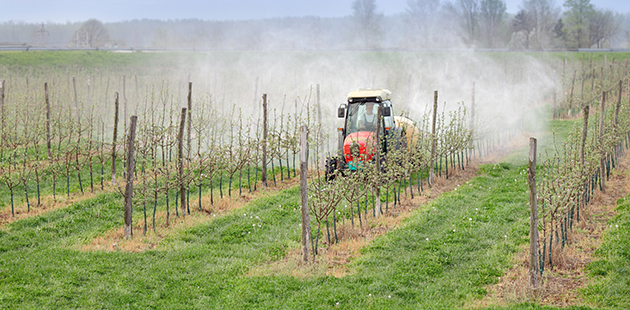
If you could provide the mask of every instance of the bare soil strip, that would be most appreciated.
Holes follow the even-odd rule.
[[[290,251],[284,259],[260,265],[250,270],[248,276],[288,275],[298,278],[328,276],[343,277],[351,273],[348,269],[348,263],[360,256],[360,250],[369,244],[373,239],[390,231],[397,227],[416,210],[424,206],[438,197],[441,193],[452,191],[469,180],[477,174],[477,163],[472,163],[464,170],[449,171],[449,179],[436,177],[434,184],[430,189],[425,185],[425,190],[419,197],[414,184],[414,196],[412,200],[408,191],[406,198],[403,193],[402,205],[394,208],[392,203],[389,204],[389,210],[380,217],[373,217],[370,209],[368,213],[368,223],[363,222],[363,227],[359,228],[359,221],[355,211],[354,228],[349,220],[339,221],[337,225],[337,234],[340,241],[335,243],[331,226],[331,238],[332,244],[328,244],[325,225],[322,229],[323,233],[320,238],[319,255],[317,255],[314,262],[306,263],[302,261],[301,249],[297,248]],[[312,223],[312,229],[316,231],[316,226]]]
[[[299,178],[293,178],[265,188],[261,186],[251,193],[246,190],[239,196],[238,191],[232,190],[233,197],[228,197],[226,192],[222,200],[215,190],[214,204],[211,203],[209,194],[201,197],[202,210],[199,211],[198,199],[190,198],[190,214],[183,217],[177,217],[173,199],[171,203],[169,225],[166,224],[166,213],[164,206],[160,206],[161,211],[156,212],[155,232],[152,227],[153,205],[149,203],[146,205],[147,219],[147,231],[144,235],[144,226],[143,205],[134,205],[133,239],[127,241],[124,237],[124,228],[122,224],[117,228],[109,231],[85,244],[76,245],[76,249],[83,251],[117,251],[142,252],[156,248],[166,236],[180,232],[194,226],[211,220],[216,217],[231,211],[244,207],[249,201],[274,194],[281,190],[287,189],[299,184]]]
[[[550,270],[547,261],[543,278],[543,287],[539,292],[533,293],[528,287],[529,249],[527,245],[523,246],[522,250],[515,259],[514,266],[502,277],[498,283],[487,287],[489,293],[486,298],[475,304],[470,308],[479,308],[494,305],[506,305],[521,302],[534,301],[543,305],[561,307],[586,304],[579,294],[580,289],[586,287],[589,283],[584,270],[587,264],[593,261],[594,251],[599,248],[602,242],[601,236],[606,227],[608,222],[615,214],[616,201],[630,192],[630,154],[625,154],[620,160],[617,167],[613,170],[604,192],[596,191],[590,203],[584,210],[580,210],[580,222],[574,225],[573,230],[569,231],[568,244],[563,248],[559,246],[553,248],[553,269]]]

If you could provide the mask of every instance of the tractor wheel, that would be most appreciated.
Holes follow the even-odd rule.
[[[334,157],[327,157],[326,159],[325,170],[326,181],[331,181],[335,179],[337,170],[337,159]]]

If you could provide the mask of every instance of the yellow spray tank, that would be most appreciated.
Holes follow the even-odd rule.
[[[394,116],[394,120],[396,127],[402,128],[403,136],[405,136],[407,144],[406,143],[407,147],[412,148],[416,147],[419,140],[420,135],[420,131],[412,119],[404,116]]]

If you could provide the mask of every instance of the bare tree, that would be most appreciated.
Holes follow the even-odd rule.
[[[441,5],[440,0],[408,0],[407,3],[406,20],[408,35],[419,47],[433,46],[433,42],[436,38],[433,31],[438,27],[442,27],[437,22],[438,18],[436,16]]]
[[[534,43],[534,48],[542,48],[549,45],[553,29],[560,12],[560,8],[554,4],[554,0],[525,0],[523,3],[522,9],[526,11],[533,25]]]
[[[483,37],[487,47],[494,47],[499,33],[499,29],[502,25],[506,15],[506,3],[502,0],[481,0],[479,11],[479,19]]]
[[[535,25],[532,17],[528,11],[521,9],[516,15],[512,21],[513,31],[512,41],[510,43],[511,47],[520,49],[522,48],[529,49],[530,45],[530,34],[534,31]]]
[[[475,42],[475,37],[477,32],[478,32],[477,28],[479,11],[479,0],[457,0],[457,2],[462,19],[463,27],[465,30],[465,34],[464,39],[467,44],[472,46]]]
[[[95,47],[101,47],[109,42],[109,35],[107,30],[101,21],[94,19],[90,19],[83,24],[73,35],[71,41],[71,46],[82,47],[86,47],[90,48]]]
[[[378,42],[382,32],[380,23],[384,14],[380,13],[377,13],[375,0],[355,0],[352,4],[353,15],[352,16],[356,32],[356,33],[364,47],[369,48],[374,48],[378,47]]]
[[[589,41],[591,47],[602,48],[606,46],[610,46],[610,39],[616,34],[620,27],[620,26],[611,10],[607,10],[595,9],[588,19],[589,31]]]

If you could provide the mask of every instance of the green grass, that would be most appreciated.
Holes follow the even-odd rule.
[[[528,240],[527,180],[521,150],[512,162],[481,166],[478,177],[417,210],[398,228],[372,241],[349,266],[350,274],[344,278],[318,277],[299,279],[287,276],[246,276],[249,270],[284,257],[289,250],[299,248],[300,232],[299,189],[295,187],[251,202],[243,208],[167,237],[157,249],[141,253],[109,252],[81,252],[74,249],[113,228],[122,226],[122,198],[116,193],[103,193],[60,210],[15,222],[0,230],[0,308],[171,308],[175,309],[218,308],[332,308],[338,306],[345,309],[369,308],[374,309],[445,309],[462,308],[486,296],[486,286],[496,282],[513,263],[513,257]],[[616,304],[627,305],[623,278],[608,278],[626,269],[623,256],[592,265],[593,272],[603,283],[589,288],[587,296],[597,301],[602,296],[616,296]],[[570,131],[567,121],[553,121],[549,127],[561,138]],[[517,304],[502,309],[553,309],[533,304]],[[601,253],[625,253],[622,234],[617,245]],[[617,295],[607,291],[617,281]],[[141,216],[141,210],[136,210],[134,217]]]
[[[72,307],[103,308],[290,308],[333,307],[338,302],[345,308],[457,308],[485,295],[484,285],[494,282],[510,264],[510,259],[527,237],[526,183],[521,174],[523,167],[502,164],[484,166],[480,176],[469,184],[443,196],[408,219],[402,227],[374,241],[352,265],[356,274],[340,279],[327,277],[302,280],[284,276],[246,277],[247,271],[259,264],[283,257],[288,249],[299,247],[299,226],[298,189],[294,188],[251,203],[245,208],[168,238],[160,249],[141,253],[103,252],[79,252],[71,249],[72,245],[81,244],[111,228],[122,225],[122,199],[115,194],[106,194],[45,215],[15,222],[1,232],[0,239],[0,304],[4,308],[65,308]]]
[[[593,283],[584,292],[587,299],[601,306],[601,308],[618,309],[626,309],[630,308],[630,243],[627,241],[630,240],[630,195],[620,199],[617,203],[617,216],[609,221],[607,229],[604,234],[604,242],[601,248],[596,252],[598,259],[587,266],[588,274],[593,279]]]

